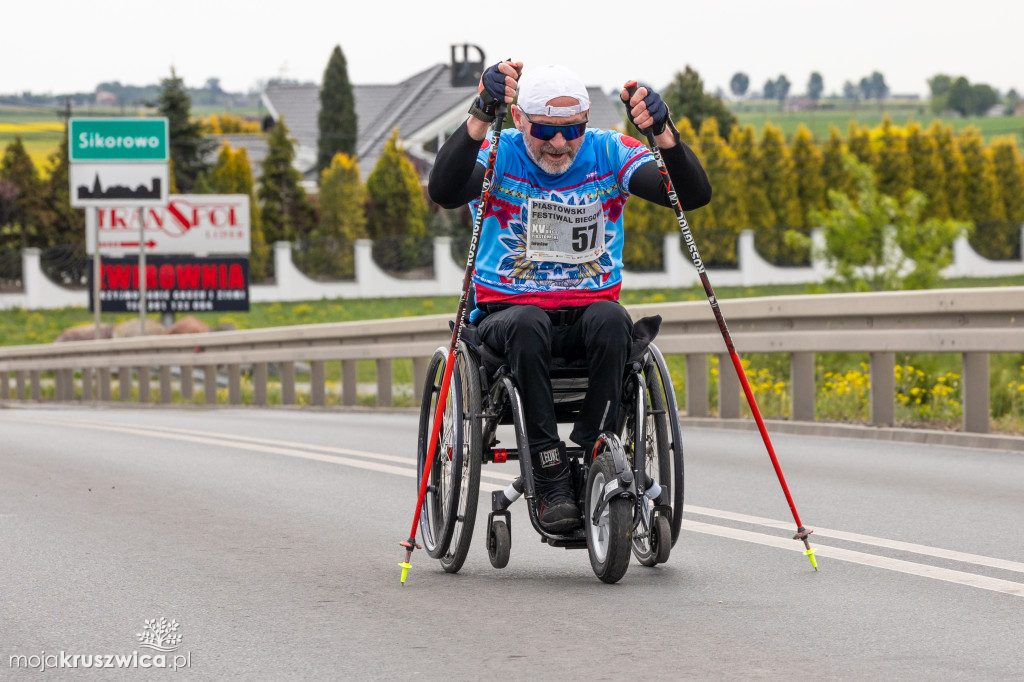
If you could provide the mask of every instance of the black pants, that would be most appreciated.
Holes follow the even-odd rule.
[[[549,371],[552,355],[572,360],[586,358],[590,385],[581,412],[570,436],[571,441],[585,447],[592,446],[601,430],[615,428],[621,396],[623,371],[630,352],[632,323],[625,309],[613,300],[591,303],[572,324],[554,325],[544,310],[532,305],[515,305],[487,315],[478,323],[478,330],[486,345],[504,353],[521,394],[531,452],[535,453],[559,442]],[[605,424],[600,423],[610,400]]]

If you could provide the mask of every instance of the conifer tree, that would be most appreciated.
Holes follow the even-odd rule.
[[[951,126],[943,126],[937,119],[927,129],[926,134],[932,137],[936,142],[939,156],[942,161],[945,178],[945,194],[950,213],[952,218],[964,220],[974,220],[969,214],[965,193],[966,177],[967,170],[957,139],[954,135]]]
[[[694,129],[699,129],[705,119],[710,118],[717,119],[720,131],[729,132],[737,121],[735,117],[720,98],[705,92],[703,82],[697,71],[686,65],[684,72],[677,72],[673,80],[662,93],[674,121],[684,117],[689,120]]]
[[[925,213],[926,217],[945,219],[951,218],[951,214],[946,192],[945,170],[935,137],[925,132],[918,122],[910,122],[907,127],[907,151],[909,162],[914,169],[914,188],[924,193],[928,198],[929,202]]]
[[[768,198],[764,179],[763,162],[754,127],[748,124],[742,127],[736,126],[730,135],[731,145],[737,156],[740,183],[745,189],[748,216],[751,228],[756,229],[774,227],[778,222],[773,208]]]
[[[27,152],[20,136],[16,136],[14,140],[8,144],[0,161],[0,180],[9,183],[4,193],[6,198],[0,199],[5,202],[3,218],[7,225],[0,225],[3,230],[4,240],[9,248],[18,247],[39,246],[40,224],[44,219],[43,212],[43,188],[36,166]]]
[[[159,93],[156,104],[160,114],[168,119],[169,146],[175,190],[186,194],[192,192],[199,175],[208,169],[209,165],[207,158],[215,148],[216,143],[203,135],[201,122],[190,119],[191,100],[181,78],[178,77],[172,67],[170,78],[162,79]]]
[[[802,222],[792,227],[814,227],[808,223],[808,212],[812,210],[822,210],[825,206],[827,189],[823,172],[825,159],[824,154],[817,144],[811,131],[804,124],[800,124],[795,132],[791,149],[791,154],[795,168],[798,197],[801,207],[800,214]]]
[[[46,238],[50,244],[84,244],[85,240],[84,212],[70,206],[68,137],[66,133],[62,137],[58,150],[49,157],[51,169],[44,188],[45,196],[44,202],[53,219],[49,222]]]
[[[776,217],[776,225],[789,228],[804,226],[804,220],[801,214],[793,162],[780,127],[766,123],[762,133],[762,139],[760,144],[762,176],[766,193]]]
[[[835,126],[829,125],[829,139],[824,143],[822,166],[822,173],[826,195],[829,190],[849,195],[853,193],[853,184],[845,162],[845,156],[850,152],[839,130]]]
[[[276,123],[267,136],[268,150],[262,165],[262,174],[257,195],[261,203],[263,227],[267,241],[272,244],[277,241],[292,241],[303,238],[312,229],[314,214],[313,209],[304,191],[300,186],[301,174],[292,164],[295,155],[294,146],[282,117]]]
[[[251,238],[250,273],[252,281],[261,281],[266,277],[267,267],[270,255],[270,248],[264,235],[261,209],[256,197],[250,162],[245,147],[234,151],[225,140],[219,152],[217,160],[211,169],[208,178],[211,192],[221,194],[243,194],[249,197],[250,213],[250,230]]]
[[[333,159],[330,166],[321,175],[319,197],[320,218],[310,237],[313,247],[309,264],[310,271],[320,274],[328,274],[337,278],[346,278],[354,275],[354,241],[368,236],[366,211],[367,189],[362,180],[360,169],[354,157],[339,153]]]
[[[1002,221],[1006,218],[1003,200],[996,179],[994,166],[991,155],[985,145],[979,130],[973,126],[968,126],[958,135],[958,144],[963,156],[966,170],[964,189],[968,214],[967,219],[977,222]]]
[[[1011,136],[1003,136],[992,140],[990,147],[993,159],[995,174],[1004,205],[1005,219],[1017,225],[1024,223],[1024,162],[1015,138]]]
[[[847,146],[850,153],[854,155],[859,162],[867,164],[873,170],[877,168],[878,164],[877,154],[873,143],[871,137],[869,129],[859,126],[857,122],[854,120],[849,123],[849,130],[847,138]]]
[[[372,208],[372,214],[368,223],[370,236],[375,239],[395,235],[422,237],[426,235],[426,220],[427,206],[422,187],[415,169],[398,142],[398,130],[394,129],[367,181],[367,188]]]
[[[318,117],[318,175],[323,179],[322,172],[330,166],[334,157],[338,152],[355,157],[358,125],[354,96],[347,72],[347,63],[340,46],[335,46],[323,75],[323,82],[320,92],[320,109]]]
[[[702,242],[701,254],[704,259],[717,264],[737,262],[736,246],[739,233],[749,227],[749,218],[747,214],[745,190],[740,183],[739,163],[736,154],[719,133],[717,118],[709,118],[700,126],[699,139],[703,157],[702,162],[715,193],[714,218],[715,233]]]
[[[892,124],[891,118],[886,114],[877,130],[876,142],[877,158],[876,174],[879,192],[895,197],[902,197],[907,190],[914,186],[913,177],[914,169],[910,162],[905,132]]]

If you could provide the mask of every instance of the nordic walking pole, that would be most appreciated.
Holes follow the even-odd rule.
[[[475,217],[465,273],[454,327],[434,415],[424,469],[420,484],[415,514],[408,539],[399,544],[406,548],[405,561],[399,564],[402,570],[401,581],[403,587],[411,565],[410,560],[414,549],[419,548],[416,539],[420,517],[428,485],[431,469],[430,462],[436,450],[446,402],[462,330],[468,315],[467,304],[483,220],[493,185],[494,166],[503,122],[506,112],[506,106],[503,102],[498,104],[491,130],[490,148],[480,198]]]
[[[640,132],[645,135],[662,177],[663,183],[674,211],[688,251],[702,283],[747,400],[797,526],[797,531],[793,539],[802,540],[806,549],[805,553],[815,570],[818,570],[814,549],[809,545],[808,535],[814,531],[804,527],[800,519],[759,409],[710,282],[696,244],[655,139],[651,126]],[[637,81],[631,81],[625,85],[630,98],[634,95],[638,86]],[[631,109],[627,101],[627,110]]]

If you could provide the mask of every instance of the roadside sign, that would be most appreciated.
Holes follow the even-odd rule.
[[[72,164],[79,162],[110,162],[165,163],[169,160],[168,123],[166,118],[72,118],[69,122],[69,159]]]
[[[228,195],[172,195],[164,206],[147,208],[141,212],[143,222],[141,236],[148,254],[247,254],[251,252],[250,200],[247,194]],[[98,244],[101,255],[114,254],[127,251],[138,251],[140,236],[140,211],[129,207],[120,208],[99,206],[97,210],[86,213],[86,245],[88,255],[94,254],[95,235],[98,228]]]
[[[69,167],[71,206],[76,207],[102,206],[109,207],[132,206],[163,206],[168,201],[169,168],[167,163],[116,164],[112,163],[72,163]]]
[[[249,259],[244,257],[228,257],[198,258],[175,256],[152,256],[146,258],[143,270],[146,274],[142,285],[138,257],[112,258],[102,257],[99,272],[99,288],[90,281],[90,307],[94,309],[95,295],[99,296],[102,312],[140,312],[140,299],[145,296],[146,308],[149,312],[176,313],[223,311],[249,311]],[[90,269],[91,281],[95,271]]]

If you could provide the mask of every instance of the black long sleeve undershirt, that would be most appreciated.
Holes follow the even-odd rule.
[[[475,161],[481,143],[470,138],[465,121],[439,150],[428,183],[428,192],[433,201],[445,208],[457,208],[480,196],[485,169]],[[711,185],[696,155],[676,134],[677,145],[660,151],[684,210],[693,210],[709,203],[712,193]],[[628,187],[629,193],[663,206],[671,206],[656,163],[646,163],[634,172]]]

